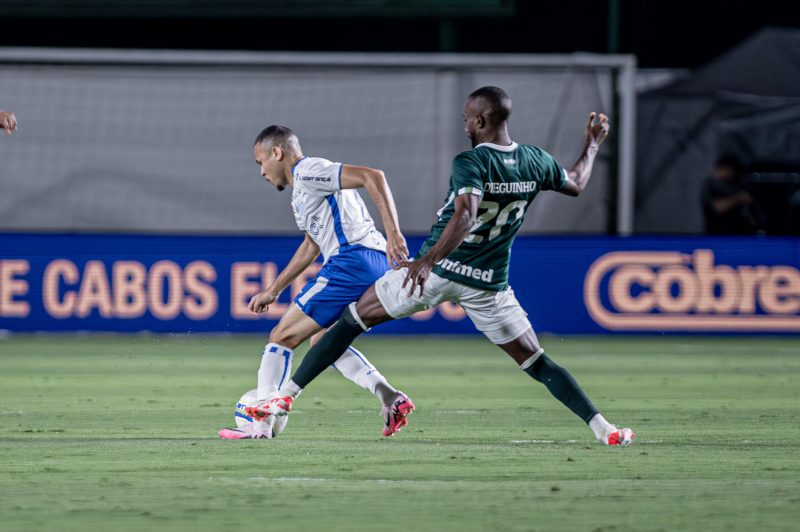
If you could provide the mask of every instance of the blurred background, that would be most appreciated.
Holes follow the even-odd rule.
[[[0,0],[0,109],[15,113],[19,130],[0,139],[0,329],[11,331],[267,332],[315,269],[309,270],[264,318],[245,310],[250,296],[271,282],[300,242],[288,198],[263,182],[252,159],[252,139],[266,124],[281,123],[297,131],[306,154],[384,169],[391,183],[403,228],[416,251],[446,193],[452,156],[469,148],[461,117],[465,96],[482,84],[503,86],[515,102],[510,131],[516,141],[541,145],[569,169],[580,152],[585,119],[591,110],[608,114],[614,131],[602,150],[588,190],[578,199],[542,193],[532,205],[514,249],[511,282],[537,330],[561,334],[634,333],[799,333],[800,325],[800,14],[787,2],[697,2],[573,1],[550,3],[503,0],[292,0]],[[475,333],[460,307],[445,305],[410,319],[376,329],[376,333]]]

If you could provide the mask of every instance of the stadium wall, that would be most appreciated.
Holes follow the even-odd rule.
[[[452,157],[469,147],[462,119],[465,96],[483,84],[504,86],[515,102],[510,131],[516,140],[545,147],[565,165],[571,165],[581,151],[585,121],[590,111],[606,111],[615,127],[594,168],[592,184],[580,204],[558,194],[543,194],[526,218],[523,232],[606,232],[614,221],[622,233],[632,229],[634,93],[635,60],[631,56],[561,55],[337,54],[29,49],[0,48],[0,90],[3,108],[13,109],[20,122],[18,133],[0,142],[0,231],[81,232],[161,232],[169,234],[296,234],[287,194],[278,194],[260,177],[252,155],[252,140],[264,126],[278,122],[297,131],[306,154],[383,169],[390,180],[403,229],[411,234],[427,232],[446,194]],[[619,187],[611,176],[620,175]]]
[[[560,334],[635,333],[749,333],[800,334],[800,239],[784,238],[677,238],[519,237],[514,246],[510,283],[537,331]],[[250,297],[275,277],[300,242],[300,237],[261,237],[18,234],[0,234],[0,329],[16,332],[47,331],[146,331],[180,333],[211,332],[267,332],[285,310],[291,299],[320,266],[316,264],[294,283],[265,316],[255,316],[246,309]],[[476,332],[458,305],[446,304],[414,317],[374,328],[373,334],[472,334]],[[417,250],[423,239],[411,238],[410,247]]]

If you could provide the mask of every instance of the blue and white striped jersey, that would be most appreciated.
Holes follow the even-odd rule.
[[[304,157],[297,162],[292,170],[294,180],[291,203],[297,225],[300,230],[308,233],[319,247],[326,263],[333,256],[354,246],[360,246],[386,252],[386,239],[376,228],[361,197],[355,189],[341,189],[341,178],[342,164],[332,162],[324,158]]]

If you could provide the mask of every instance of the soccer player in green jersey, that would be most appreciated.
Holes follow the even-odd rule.
[[[389,320],[403,318],[446,301],[459,303],[479,330],[514,359],[523,371],[546,386],[555,397],[589,425],[600,442],[611,445],[628,445],[635,435],[629,428],[619,429],[604,419],[569,372],[551,360],[545,353],[524,311],[507,283],[511,248],[528,206],[540,191],[550,190],[577,197],[587,185],[598,149],[609,133],[609,123],[605,115],[591,112],[585,132],[585,142],[581,155],[570,171],[565,170],[543,148],[514,142],[509,135],[507,124],[511,111],[511,99],[499,87],[482,87],[468,97],[464,111],[465,129],[474,149],[458,154],[453,162],[449,193],[428,238],[414,260],[401,269],[387,272],[357,302],[350,305],[339,320],[309,351],[290,381],[271,398],[248,408],[248,414],[257,418],[288,414],[295,399],[308,384],[343,353],[356,337],[373,326]],[[407,424],[407,408],[400,402],[386,422],[395,431]]]
[[[14,132],[17,126],[16,118],[14,113],[0,109],[0,129],[3,129],[5,134],[9,135]]]

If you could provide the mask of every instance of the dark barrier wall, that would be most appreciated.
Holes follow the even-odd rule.
[[[249,297],[268,284],[288,261],[301,239],[292,237],[196,237],[178,236],[0,234],[0,329],[15,331],[61,331],[254,332],[268,331],[285,310],[291,299],[320,266],[314,264],[263,317],[247,311]],[[670,238],[520,237],[514,245],[511,283],[537,331],[570,334],[665,332],[762,333],[800,333],[800,239],[716,238]],[[446,304],[408,319],[376,327],[373,333],[418,333],[459,334],[475,332],[460,306]],[[420,247],[421,237],[409,240],[411,250]]]

